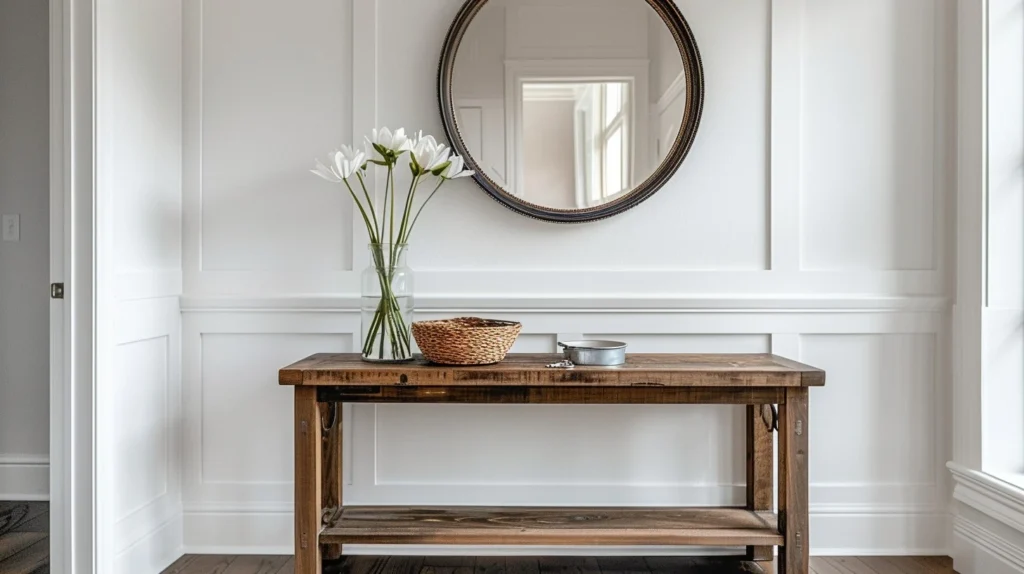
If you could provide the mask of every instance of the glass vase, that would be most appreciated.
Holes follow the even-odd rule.
[[[362,360],[373,362],[403,362],[413,360],[412,349],[411,324],[413,319],[414,304],[413,293],[414,279],[412,271],[406,264],[408,246],[403,244],[370,243],[369,247],[371,258],[370,265],[363,271],[361,286],[361,312]]]

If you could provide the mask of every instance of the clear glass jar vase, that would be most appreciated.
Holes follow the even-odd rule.
[[[413,319],[414,303],[413,293],[414,281],[413,271],[406,264],[408,246],[404,244],[370,243],[371,264],[362,272],[361,291],[362,360],[373,362],[401,362],[413,360],[412,347],[411,324]]]

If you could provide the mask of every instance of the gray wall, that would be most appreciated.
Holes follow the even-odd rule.
[[[48,188],[49,184],[48,53],[48,3],[42,0],[0,0],[0,214],[20,214],[21,240],[17,243],[0,241],[0,498],[39,498],[47,495],[48,419],[48,249],[49,241]]]

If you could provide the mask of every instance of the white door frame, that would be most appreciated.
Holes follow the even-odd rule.
[[[57,574],[93,574],[96,570],[94,460],[95,446],[94,421],[95,358],[94,337],[95,226],[94,143],[94,0],[50,0],[50,281],[66,283],[65,300],[50,300],[50,541],[51,571]]]

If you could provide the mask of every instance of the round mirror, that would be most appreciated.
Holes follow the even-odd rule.
[[[459,12],[446,39],[439,67],[439,96],[445,130],[456,151],[465,157],[478,183],[500,203],[520,213],[554,222],[579,222],[597,220],[623,212],[651,196],[672,176],[687,154],[697,131],[703,103],[703,74],[699,53],[693,35],[673,0],[468,0]]]

